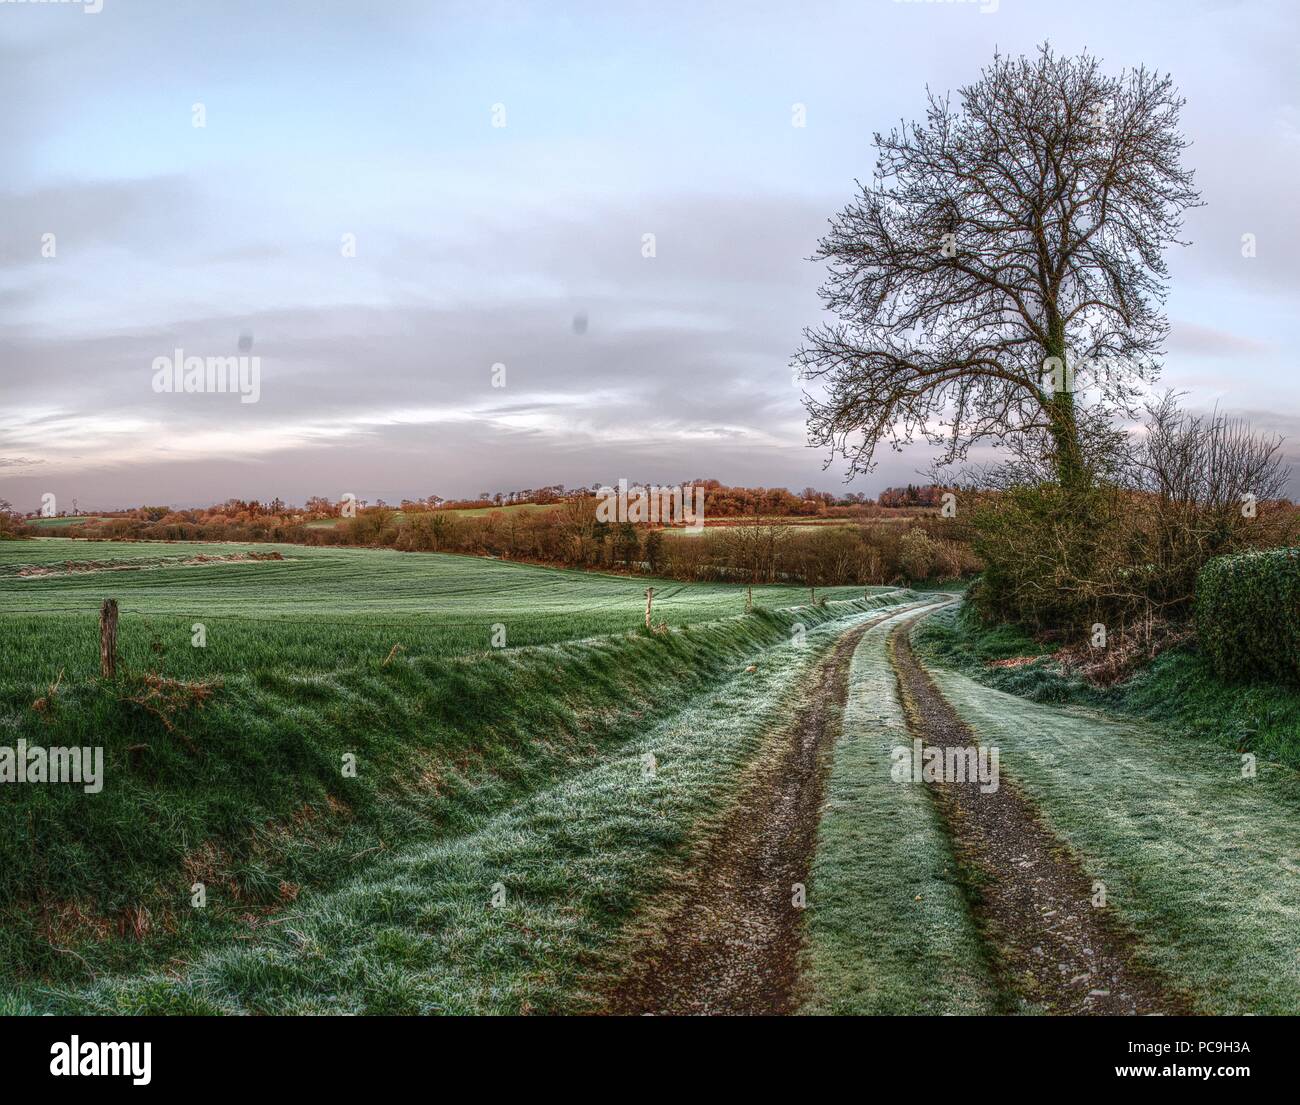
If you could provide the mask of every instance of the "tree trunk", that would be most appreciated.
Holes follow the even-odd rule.
[[[1067,353],[1064,326],[1054,306],[1049,306],[1049,338],[1045,350],[1044,373],[1046,377],[1048,363],[1059,365],[1059,378],[1052,380],[1052,392],[1046,403],[1054,454],[1053,458],[1059,484],[1062,488],[1077,489],[1085,485],[1086,476],[1080,444],[1075,409],[1073,372],[1074,366]]]
[[[1064,488],[1078,489],[1086,483],[1086,476],[1078,434],[1073,394],[1068,391],[1059,391],[1053,396],[1048,405],[1051,434],[1054,446],[1054,460],[1058,483]]]

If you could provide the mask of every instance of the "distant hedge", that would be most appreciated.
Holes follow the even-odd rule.
[[[1300,683],[1300,549],[1269,549],[1213,559],[1202,568],[1197,579],[1195,612],[1198,636],[1202,648],[1220,677],[1236,679],[1265,678]]]

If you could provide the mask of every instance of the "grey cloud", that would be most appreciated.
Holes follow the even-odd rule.
[[[332,1],[173,6],[111,0],[105,13],[0,42],[0,98],[23,109],[0,114],[0,143],[18,171],[0,199],[0,392],[5,497],[50,490],[108,507],[145,498],[191,504],[238,494],[297,496],[346,488],[373,498],[547,482],[589,483],[625,474],[665,480],[701,475],[765,484],[839,484],[841,468],[803,445],[802,408],[787,365],[802,326],[818,320],[820,270],[803,259],[870,165],[869,130],[920,110],[922,83],[951,88],[972,77],[994,41],[1027,50],[1047,33],[1069,50],[1097,40],[1112,67],[1139,56],[1172,70],[1190,98],[1186,121],[1208,206],[1188,220],[1193,248],[1172,251],[1175,320],[1167,382],[1205,392],[1255,379],[1257,392],[1234,397],[1258,407],[1285,382],[1269,372],[1290,345],[1283,323],[1300,247],[1290,194],[1300,166],[1292,4],[1253,3],[1222,19],[1211,9],[1066,8],[1049,16],[1009,3],[993,19],[961,6],[886,5],[879,13],[848,7],[830,16],[845,35],[869,32],[862,71],[839,77],[824,62],[824,28],[772,10],[719,21],[669,2],[631,17],[650,34],[684,39],[664,84],[636,88],[629,114],[619,50],[629,39],[623,13],[594,5],[545,46],[578,65],[589,51],[601,57],[597,72],[510,71],[508,21],[468,4],[437,10],[406,0],[366,12]],[[231,356],[246,331],[263,366],[263,400],[247,406],[222,396],[158,396],[149,388],[152,358],[172,352]],[[86,117],[110,121],[118,173],[140,147],[136,179],[44,177],[42,143],[74,164],[60,128],[77,135]],[[490,147],[466,136],[458,111],[485,109],[506,85],[513,129]],[[931,454],[921,445],[881,459],[863,490],[918,478]],[[215,109],[203,156],[191,161],[188,103],[206,97]],[[809,99],[809,130],[797,135],[784,125],[789,101]],[[40,232],[59,233],[58,268],[36,264]],[[356,260],[339,260],[338,232],[352,227],[362,235]],[[778,136],[743,132],[766,112],[783,125]],[[518,14],[528,35],[552,24],[541,9]],[[315,100],[303,77],[329,68],[331,84]],[[630,148],[638,171],[630,186],[617,161]],[[508,387],[490,388],[492,363],[507,364]],[[1258,235],[1257,258],[1239,256],[1243,232]],[[653,110],[660,94],[687,114],[678,119]],[[190,176],[147,175],[146,165],[181,166]],[[757,50],[702,57],[740,39]],[[1224,24],[1234,29],[1202,50],[1198,40]],[[656,235],[656,258],[641,257],[642,234]],[[674,164],[678,138],[699,164]],[[207,442],[203,460],[185,452],[189,442]],[[367,145],[367,121],[383,134]]]
[[[1228,355],[1255,355],[1272,351],[1273,346],[1269,343],[1250,337],[1183,320],[1174,320],[1171,325],[1169,348],[1171,353],[1213,357]]]
[[[169,235],[158,233],[168,224],[177,225],[192,199],[183,177],[163,177],[132,181],[100,181],[54,185],[25,192],[0,192],[0,208],[5,214],[0,226],[0,266],[11,267],[42,264],[42,234],[56,234],[57,252],[55,263],[67,264],[87,247],[112,243],[128,249],[145,250],[158,248],[158,243],[169,240]]]

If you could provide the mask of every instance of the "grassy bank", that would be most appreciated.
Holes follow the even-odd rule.
[[[1152,722],[1229,750],[1252,752],[1262,758],[1300,769],[1300,691],[1271,683],[1225,683],[1215,675],[1207,661],[1193,647],[1168,650],[1128,679],[1108,688],[1097,688],[1053,662],[1049,650],[1010,626],[985,626],[967,612],[953,610],[930,617],[917,634],[918,649],[929,661],[960,671],[990,687],[1037,702],[1088,706]],[[1011,668],[989,666],[993,662],[1015,657],[1038,657],[1034,662]]]
[[[724,618],[661,635],[633,633],[458,657],[402,654],[305,672],[269,670],[225,675],[206,702],[149,699],[150,686],[130,672],[115,684],[93,678],[67,682],[41,711],[15,693],[4,705],[5,744],[96,745],[105,749],[105,789],[92,796],[73,786],[12,786],[0,811],[0,954],[5,984],[18,1001],[102,975],[130,973],[281,925],[284,912],[371,867],[397,848],[464,835],[521,797],[594,762],[694,695],[734,674],[748,658],[788,639],[794,623],[814,626],[905,597],[900,593],[850,604]],[[332,627],[305,617],[295,630],[328,650]],[[205,883],[207,908],[191,908],[191,886]],[[344,754],[356,757],[355,778],[343,773]]]
[[[11,1003],[33,1011],[306,1013],[552,1012],[587,1008],[606,952],[636,905],[666,882],[700,824],[725,805],[731,786],[804,672],[844,625],[904,595],[813,610],[739,618],[660,636],[633,637],[518,652],[512,657],[461,662],[460,669],[496,668],[505,683],[481,686],[464,716],[443,735],[470,745],[480,757],[513,760],[521,770],[512,787],[502,777],[442,793],[442,750],[421,762],[437,778],[410,811],[430,820],[437,831],[407,831],[395,846],[392,837],[328,889],[314,888],[235,940],[187,941],[164,974],[135,964],[105,964],[94,981],[66,973],[60,986],[20,988]],[[801,648],[791,630],[797,621],[810,629]],[[425,664],[414,664],[422,684],[433,674]],[[647,777],[645,755],[655,757],[655,771]]]
[[[990,1013],[1003,1011],[963,895],[950,846],[925,786],[891,780],[891,748],[911,744],[895,677],[886,650],[887,635],[898,622],[893,619],[867,631],[853,657],[843,729],[835,749],[810,883],[803,1013],[831,1015],[921,1015]]]
[[[1300,959],[1296,934],[1300,911],[1300,831],[1294,815],[1300,795],[1300,775],[1288,767],[1260,761],[1255,777],[1244,776],[1242,756],[1210,740],[1169,727],[1118,718],[1087,707],[1037,704],[978,683],[960,672],[933,668],[936,683],[983,744],[1000,747],[1002,772],[1017,782],[1053,831],[1073,847],[1091,876],[1105,884],[1108,903],[1140,937],[1139,956],[1193,996],[1202,1012],[1294,1014],[1300,1009]]]

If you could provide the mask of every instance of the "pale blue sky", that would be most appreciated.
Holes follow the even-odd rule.
[[[1300,392],[1289,351],[1297,347],[1294,182],[1300,175],[1296,5],[1288,3],[1053,3],[1003,0],[988,14],[976,3],[696,4],[297,3],[107,0],[97,15],[70,4],[0,4],[0,140],[6,152],[0,208],[0,496],[33,510],[43,492],[105,508],[143,500],[193,504],[237,496],[468,494],[488,488],[711,476],[738,483],[839,486],[843,467],[804,447],[802,407],[787,364],[803,326],[818,320],[818,269],[806,261],[825,222],[871,172],[870,132],[921,113],[925,86],[944,90],[972,80],[994,51],[1026,52],[1046,38],[1064,52],[1089,47],[1113,69],[1141,62],[1171,72],[1189,101],[1184,121],[1207,205],[1188,222],[1195,247],[1173,254],[1173,333],[1163,383],[1300,440]],[[221,396],[159,396],[149,389],[151,360],[178,347],[197,355],[231,354],[245,332],[262,360],[262,401],[245,406]],[[917,447],[852,484],[868,492],[917,477],[930,453]],[[507,388],[489,386],[494,362],[507,364]],[[1256,234],[1258,257],[1241,257],[1240,236]],[[57,257],[39,256],[43,233],[56,234]],[[657,257],[641,257],[641,234],[656,234]],[[791,127],[792,104],[806,104],[807,127]],[[342,234],[356,235],[357,257],[341,257]],[[191,126],[194,103],[205,107],[207,127]],[[507,126],[491,126],[496,103],[505,104]]]

